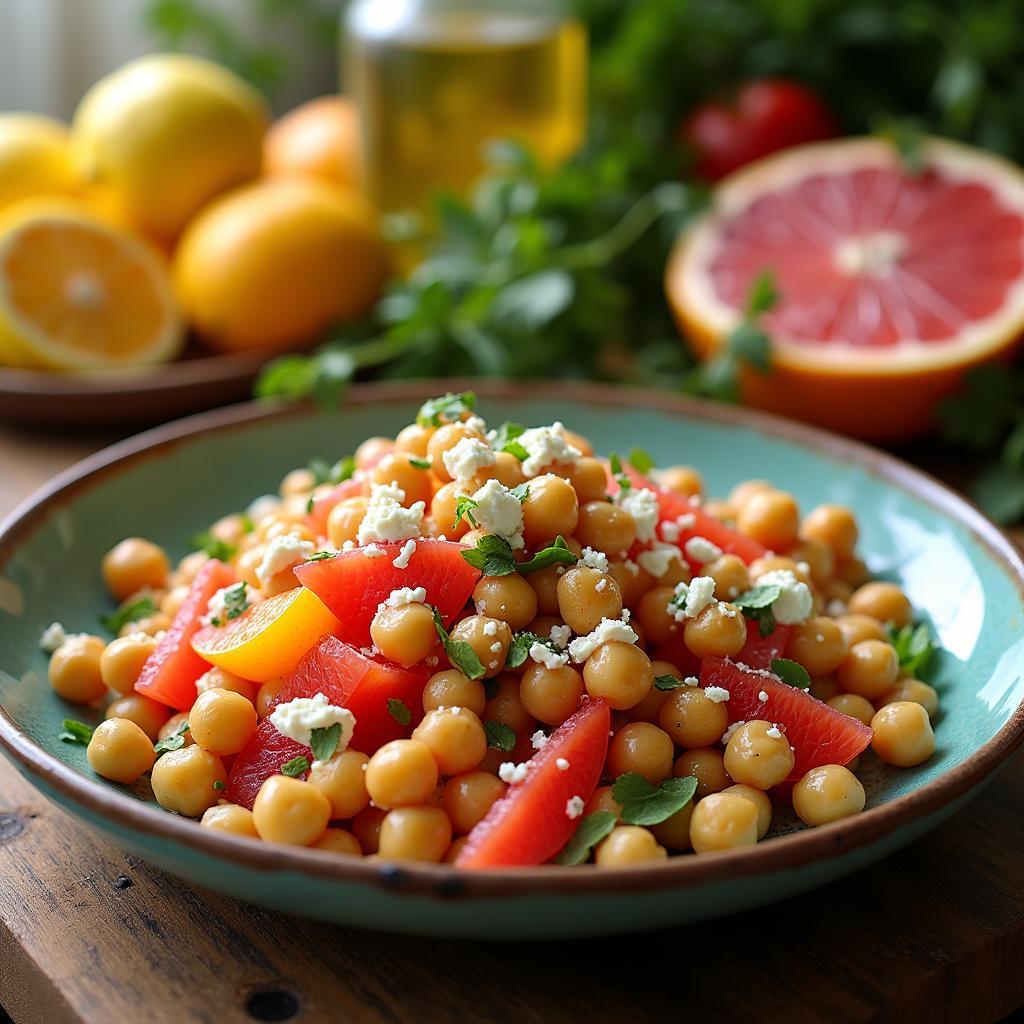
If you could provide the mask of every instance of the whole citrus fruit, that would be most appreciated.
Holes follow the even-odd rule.
[[[295,175],[318,178],[329,183],[352,187],[359,187],[361,150],[358,113],[352,101],[340,96],[323,96],[303,104],[283,116],[270,127],[265,140],[264,171],[271,176]]]
[[[21,198],[39,195],[66,195],[75,192],[81,184],[70,161],[67,126],[56,120],[45,116],[26,113],[0,113],[0,209]]]
[[[387,254],[377,232],[375,212],[359,194],[303,179],[276,179],[247,186],[210,204],[187,229],[175,253],[174,276],[178,298],[187,318],[211,346],[219,350],[285,349],[313,339],[330,324],[352,319],[367,311],[378,295],[387,274]]]
[[[227,189],[258,176],[262,161],[262,142],[269,116],[261,96],[237,75],[207,60],[179,54],[157,54],[134,60],[94,85],[80,102],[72,124],[72,156],[79,171],[98,195],[103,206],[139,230],[163,241],[173,239],[204,204]]]

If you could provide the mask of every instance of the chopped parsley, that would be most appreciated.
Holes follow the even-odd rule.
[[[555,863],[564,866],[576,866],[585,863],[589,857],[591,850],[610,834],[616,823],[616,815],[609,811],[597,811],[588,815],[581,820],[574,833],[564,848],[555,858]]]
[[[283,764],[280,769],[281,774],[290,777],[297,777],[302,775],[310,770],[310,764],[307,758],[303,755],[299,755]]]
[[[158,611],[158,606],[152,596],[146,594],[139,597],[130,599],[121,604],[114,612],[99,617],[100,623],[107,631],[116,636],[124,626],[152,615]]]
[[[771,662],[771,670],[785,683],[795,688],[806,690],[810,687],[811,681],[807,670],[797,662],[787,658],[773,658]]]
[[[485,673],[485,667],[469,643],[463,640],[452,640],[437,609],[433,609],[435,628],[444,646],[445,652],[452,665],[462,671],[464,675],[473,680],[480,679]]]
[[[649,826],[662,823],[686,806],[696,792],[697,781],[694,776],[666,779],[656,786],[635,771],[618,776],[613,786],[611,795],[622,807],[620,818],[623,823],[636,825]]]
[[[157,741],[154,746],[158,758],[168,752],[180,749],[185,745],[186,734],[189,732],[190,726],[188,722],[184,721],[173,733],[164,738]]]
[[[332,758],[338,747],[341,736],[342,723],[336,722],[328,727],[314,728],[311,732],[310,745],[313,756],[316,761],[327,761]]]
[[[684,680],[671,674],[662,675],[656,676],[654,680],[654,687],[660,691],[671,691],[686,686]]]
[[[389,698],[387,701],[387,710],[393,719],[403,726],[407,726],[411,723],[412,715],[410,710],[402,700],[398,698]]]
[[[451,393],[431,399],[424,403],[417,414],[416,421],[418,425],[425,427],[438,427],[445,423],[459,421],[464,414],[471,414],[475,408],[476,396],[471,390],[461,393]]]
[[[85,723],[71,719],[63,719],[63,730],[59,735],[59,739],[63,742],[75,744],[88,745],[92,737],[93,729]]]
[[[515,732],[505,723],[490,720],[483,723],[488,746],[506,752],[512,751],[516,745],[517,739]]]
[[[238,551],[237,546],[215,537],[211,532],[207,531],[192,536],[188,541],[188,546],[195,551],[202,551],[209,557],[224,562],[229,561]],[[252,527],[251,520],[246,517],[250,525],[246,532],[251,532]]]
[[[620,457],[615,453],[611,453],[609,460],[610,467],[613,477],[622,491],[626,491],[632,488],[632,482],[629,477],[625,472]]]
[[[932,656],[937,648],[929,626],[925,623],[921,623],[916,626],[908,625],[898,629],[889,627],[890,641],[896,650],[901,668],[911,676],[920,679],[926,671]]]

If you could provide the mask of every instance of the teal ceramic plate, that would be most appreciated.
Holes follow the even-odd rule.
[[[205,887],[268,906],[349,924],[413,933],[497,938],[611,933],[698,920],[762,904],[817,886],[876,860],[920,836],[969,800],[1024,739],[1024,565],[1004,536],[975,510],[935,481],[872,449],[764,415],[704,405],[661,394],[557,383],[522,386],[477,383],[481,411],[489,420],[546,423],[559,418],[591,437],[600,451],[642,445],[661,463],[684,462],[700,466],[713,493],[723,493],[742,478],[767,477],[796,494],[804,507],[831,500],[853,505],[862,525],[862,549],[874,573],[899,581],[933,625],[943,647],[935,679],[943,706],[936,724],[938,752],[926,765],[907,771],[874,766],[867,772],[868,808],[861,816],[814,830],[789,829],[751,849],[716,855],[684,856],[644,869],[544,868],[465,874],[445,866],[396,865],[265,844],[219,834],[159,810],[142,793],[102,782],[89,772],[83,749],[59,741],[61,719],[82,712],[61,702],[48,687],[37,637],[53,619],[76,631],[95,628],[97,612],[108,606],[96,569],[102,554],[124,535],[143,533],[181,556],[185,539],[223,513],[275,488],[285,471],[317,455],[336,457],[369,435],[392,433],[411,418],[421,399],[454,385],[420,383],[357,388],[336,414],[242,406],[184,420],[109,449],[68,472],[10,517],[0,531],[0,745],[34,786],[126,849]]]

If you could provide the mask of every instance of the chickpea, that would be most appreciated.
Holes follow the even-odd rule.
[[[833,553],[836,560],[844,560],[852,557],[858,538],[858,526],[851,510],[842,505],[825,504],[814,508],[805,518],[801,527],[801,536],[819,541],[827,546]]]
[[[630,514],[619,506],[602,500],[587,502],[579,509],[579,521],[575,531],[576,538],[582,545],[615,557],[624,557],[624,553],[629,551],[636,539],[636,529],[634,520]]]
[[[358,532],[368,509],[368,499],[363,496],[354,496],[342,500],[331,509],[327,517],[327,537],[334,548],[341,549],[346,542],[356,543],[358,539]]]
[[[154,742],[158,739],[160,731],[170,717],[170,710],[165,706],[141,694],[129,694],[114,700],[106,709],[105,716],[107,720],[124,719],[134,722]]]
[[[937,713],[939,705],[939,699],[937,691],[929,685],[916,679],[909,678],[899,680],[893,689],[888,691],[882,696],[879,707],[899,701],[910,701],[919,704],[924,707],[931,719]]]
[[[382,457],[394,450],[394,440],[381,436],[373,436],[364,440],[355,450],[354,459],[357,469],[368,470],[378,463]]]
[[[272,709],[272,705],[285,682],[282,678],[273,678],[261,684],[257,692],[255,704],[258,715],[261,720],[267,717]]]
[[[786,649],[786,657],[799,662],[812,677],[825,676],[835,672],[846,657],[849,649],[846,638],[840,627],[826,616],[813,616],[805,622],[792,627]]]
[[[241,514],[233,513],[222,517],[212,524],[210,531],[211,535],[229,545],[239,545],[247,533],[248,524]],[[312,487],[306,487],[302,497],[306,498],[306,494]]]
[[[840,692],[838,683],[833,676],[826,676],[812,679],[809,691],[810,695],[821,701],[826,703]]]
[[[226,690],[244,697],[251,704],[255,704],[261,685],[253,681],[244,679],[219,667],[213,667],[204,673],[196,682],[196,689],[198,694],[214,689]]]
[[[255,572],[261,564],[266,551],[266,544],[258,543],[242,552],[235,561],[235,568],[239,579],[256,588],[261,587],[261,582]]]
[[[503,673],[497,677],[498,688],[494,696],[486,702],[483,720],[500,722],[508,726],[519,735],[533,729],[535,723],[533,718],[526,709],[521,698],[519,677],[512,673]],[[499,760],[507,760],[506,756]]]
[[[750,479],[736,484],[730,492],[727,503],[733,510],[734,515],[739,508],[747,504],[754,494],[761,492],[774,492],[775,489],[771,482],[763,479]]]
[[[626,825],[615,827],[612,831],[595,849],[595,862],[598,867],[609,868],[626,866],[647,861],[661,861],[667,858],[667,850],[658,843],[651,831],[643,827]]]
[[[927,711],[921,704],[911,701],[898,701],[885,705],[876,712],[871,721],[871,727],[873,731],[872,747],[881,759],[887,763],[900,767],[912,767],[924,762],[935,752],[935,739]]]
[[[856,589],[870,579],[870,573],[865,562],[861,559],[855,557],[844,560],[837,564],[836,577]]]
[[[755,845],[757,841],[759,819],[757,806],[750,800],[736,793],[718,792],[704,797],[695,806],[691,820],[690,833],[692,848],[698,853],[714,852]]]
[[[124,601],[142,588],[165,588],[171,568],[168,557],[162,548],[143,538],[129,537],[117,544],[102,558],[101,569],[105,584],[112,595],[119,601]]]
[[[702,798],[712,793],[721,791],[728,787],[732,782],[725,770],[723,752],[717,748],[707,747],[699,747],[686,750],[680,754],[673,767],[673,776],[678,778],[692,776],[697,780],[696,797]]]
[[[99,667],[102,680],[108,688],[122,695],[132,693],[144,663],[155,649],[156,643],[152,638],[141,634],[130,634],[129,636],[117,638],[107,645],[100,658]]]
[[[483,577],[477,582],[473,592],[473,599],[477,614],[502,620],[513,630],[523,630],[537,615],[537,597],[529,583],[517,572],[505,576]]]
[[[730,601],[751,587],[751,578],[746,563],[736,555],[724,554],[702,568],[701,574],[709,576],[715,581],[715,597],[722,601]]]
[[[451,482],[452,478],[444,464],[443,455],[452,449],[464,438],[471,437],[483,440],[480,434],[467,428],[463,423],[451,423],[443,425],[436,430],[430,439],[427,446],[427,456],[430,460],[433,474],[443,483]]]
[[[770,826],[773,813],[773,806],[771,800],[762,789],[743,784],[736,784],[725,788],[720,792],[736,794],[751,801],[757,807],[758,815],[757,836],[758,840],[764,837]]]
[[[470,615],[458,622],[451,631],[451,639],[468,643],[485,668],[484,678],[493,677],[503,670],[512,640],[512,631],[505,621],[480,615]]]
[[[604,697],[614,710],[623,710],[635,706],[647,696],[653,685],[653,673],[649,657],[640,647],[620,641],[612,641],[599,646],[586,661],[583,672],[586,690],[593,697]]]
[[[189,713],[190,732],[193,739],[200,746],[211,753],[221,756],[238,753],[251,739],[258,723],[257,713],[252,703],[242,695],[228,690],[215,688],[204,691],[198,697]]]
[[[455,775],[474,770],[483,759],[487,751],[487,740],[481,720],[469,710],[457,706],[429,711],[413,732],[412,739],[424,745],[432,755],[440,775]]]
[[[173,619],[188,596],[190,588],[186,585],[177,585],[170,589],[160,601],[159,606],[160,611]]]
[[[378,853],[380,826],[387,812],[380,808],[369,806],[355,816],[352,822],[352,832],[366,855],[372,855]]]
[[[684,640],[690,651],[698,657],[731,657],[739,653],[745,645],[747,638],[746,620],[735,606],[722,602],[717,602],[705,608],[697,617],[686,620],[684,631]]]
[[[651,831],[658,842],[668,849],[681,852],[691,848],[690,835],[690,828],[692,816],[695,805],[692,800],[682,808],[663,822],[650,827]]]
[[[390,809],[395,807],[422,804],[432,793],[438,783],[438,767],[430,748],[420,740],[400,739],[384,744],[370,758],[365,775],[366,787],[372,801],[380,807]]]
[[[492,465],[480,468],[475,475],[474,481],[482,486],[490,479],[495,479],[504,486],[511,489],[525,482],[526,477],[522,469],[522,465],[518,458],[508,452],[496,452],[495,461]]]
[[[683,465],[666,467],[657,473],[658,482],[661,487],[686,497],[700,497],[704,490],[704,483],[701,475],[694,467]]]
[[[191,584],[201,568],[210,560],[205,551],[199,550],[184,556],[179,562],[176,569],[167,582],[172,586],[187,585]]]
[[[670,554],[666,570],[657,577],[651,576],[652,586],[674,588],[680,582],[690,583],[692,579],[692,573],[687,563],[675,554]],[[647,575],[645,570],[643,575]]]
[[[579,563],[565,571],[557,582],[558,613],[577,635],[586,635],[595,629],[604,618],[619,619],[623,609],[622,596],[618,585],[612,577],[583,563]]]
[[[659,725],[672,739],[677,746],[690,748],[708,746],[718,742],[728,726],[728,711],[726,703],[712,701],[701,687],[685,686],[670,692],[659,714]]]
[[[171,617],[160,611],[153,614],[123,625],[118,634],[120,638],[136,634],[142,634],[153,638],[159,633],[168,629],[171,624]]]
[[[857,694],[851,693],[839,693],[827,700],[826,703],[835,710],[859,721],[865,725],[869,725],[875,713],[875,709],[867,699]]]
[[[759,490],[752,494],[745,503],[737,507],[736,524],[739,531],[756,540],[772,551],[786,551],[797,542],[800,521],[798,505],[792,495],[779,491]]]
[[[454,839],[451,844],[443,859],[443,863],[454,864],[458,861],[459,856],[469,837],[465,835]]]
[[[402,429],[398,434],[395,440],[395,450],[420,458],[426,458],[429,441],[434,432],[433,428],[413,423]]]
[[[535,593],[537,600],[538,615],[556,616],[559,610],[557,590],[557,584],[566,570],[564,565],[555,565],[529,574],[526,578]]]
[[[308,784],[322,792],[331,805],[331,820],[340,820],[353,818],[368,806],[369,800],[365,779],[368,756],[360,751],[346,750],[336,754],[327,762],[314,762],[308,777]]]
[[[151,769],[156,758],[153,743],[135,723],[122,719],[103,721],[95,728],[87,748],[87,758],[94,771],[100,776],[119,783],[132,784],[144,773]]]
[[[874,580],[855,589],[849,600],[849,611],[854,614],[866,614],[884,623],[890,623],[898,628],[908,625],[913,621],[913,610],[909,601],[901,589],[896,584]]]
[[[634,562],[627,559],[621,560],[610,560],[608,574],[618,584],[624,605],[629,608],[634,609],[654,584],[653,577]]]
[[[896,683],[899,671],[899,658],[891,644],[878,640],[863,640],[851,646],[846,657],[840,664],[836,672],[837,681],[845,692],[858,694],[871,700],[879,698]]]
[[[656,686],[652,686],[651,690],[642,701],[622,713],[630,721],[657,724],[661,710],[670,695],[669,691],[658,690]],[[681,678],[682,674],[679,668],[674,664],[661,660],[652,660],[652,672],[655,679],[665,675]]]
[[[310,469],[304,467],[294,469],[288,472],[282,480],[279,486],[279,494],[283,497],[299,494],[306,495],[316,486],[316,478]]]
[[[808,826],[818,826],[860,813],[864,809],[866,798],[863,786],[853,773],[840,765],[830,764],[811,769],[794,786],[792,794],[793,807],[800,819]]]
[[[463,491],[458,483],[452,482],[443,485],[435,492],[429,504],[431,516],[439,526],[441,532],[448,538],[453,540],[463,538],[470,529],[470,521],[466,518],[462,518],[456,525],[457,499]]]
[[[734,782],[765,790],[784,781],[790,775],[795,763],[794,754],[784,733],[771,723],[759,720],[752,720],[735,729],[727,744],[724,757],[724,768]]]
[[[259,838],[253,819],[253,813],[246,808],[235,804],[225,803],[209,807],[203,814],[200,823],[204,827],[237,835]]]
[[[603,464],[596,458],[585,456],[577,460],[568,472],[568,480],[576,492],[578,501],[580,505],[593,501],[603,501],[607,490],[607,480]]]
[[[490,773],[481,771],[471,771],[450,778],[444,788],[443,806],[450,819],[454,831],[458,834],[466,834],[481,820],[485,817],[491,807],[504,793],[507,787],[498,777]]]
[[[48,671],[50,683],[55,692],[66,700],[77,703],[91,703],[101,698],[106,692],[107,688],[102,676],[101,662],[105,647],[104,643],[99,637],[86,635],[70,635],[50,657]]]
[[[636,722],[625,725],[615,733],[610,742],[607,758],[608,774],[614,777],[630,772],[638,773],[650,782],[657,783],[671,776],[673,767],[674,747],[672,739],[663,729],[647,722]]]
[[[683,628],[675,619],[669,608],[669,602],[674,598],[674,586],[656,586],[646,592],[640,600],[635,619],[644,629],[648,643],[655,645],[661,645],[680,633]]]
[[[831,548],[818,540],[810,538],[805,538],[795,547],[791,550],[790,555],[799,564],[803,563],[807,565],[812,582],[818,587],[824,587],[831,582],[835,569],[835,557]]]
[[[330,819],[331,806],[326,796],[318,789],[298,779],[276,774],[265,780],[256,797],[253,807],[253,821],[259,835],[263,840],[307,847],[323,835]]]
[[[369,477],[371,484],[397,484],[405,493],[404,505],[409,508],[417,501],[423,501],[425,505],[431,501],[433,493],[430,471],[415,466],[411,463],[407,454],[398,454],[393,453],[384,456],[370,472]]]
[[[552,668],[530,661],[520,683],[520,698],[525,709],[534,719],[549,725],[560,725],[576,711],[584,691],[584,682],[580,673],[569,664]]]
[[[802,582],[811,585],[811,581],[809,573],[809,566],[799,564],[791,557],[769,554],[754,560],[748,567],[751,578],[754,582],[767,573],[782,570],[790,571]]]
[[[568,481],[549,472],[530,480],[528,494],[523,503],[523,533],[526,543],[532,547],[546,539],[561,535],[568,537],[575,533],[580,514],[579,504],[576,492]]]
[[[221,759],[204,750],[195,743],[164,754],[152,766],[151,781],[154,796],[162,808],[185,816],[199,818],[209,808],[216,804],[226,782],[226,773]]]
[[[423,660],[433,649],[438,640],[432,610],[424,604],[415,602],[395,607],[385,604],[379,607],[372,620],[370,627],[371,638],[383,657],[404,667],[409,667]]]
[[[428,680],[423,692],[422,703],[424,712],[429,712],[441,707],[464,707],[478,716],[483,716],[486,703],[486,697],[483,685],[478,681],[471,680],[457,669],[449,669],[434,674]]]
[[[380,857],[436,863],[442,860],[452,841],[452,827],[448,817],[442,809],[430,806],[398,808],[389,812],[382,821],[379,834],[379,851]]]
[[[861,614],[849,614],[837,617],[833,620],[843,633],[850,648],[864,640],[888,641],[888,637],[885,630],[879,621],[869,616]]]
[[[613,798],[611,785],[597,787],[584,807],[584,816],[600,811],[606,811],[614,814],[618,821],[622,811],[622,806]]]
[[[310,848],[341,855],[352,856],[362,856],[362,849],[358,841],[352,833],[340,828],[327,828],[319,839],[310,844]]]

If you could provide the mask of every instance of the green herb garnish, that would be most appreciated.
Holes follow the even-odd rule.
[[[351,478],[355,471],[355,462],[353,456],[346,456],[332,464],[321,458],[315,458],[310,461],[308,468],[313,475],[313,485],[318,486],[324,484],[339,484]]]
[[[158,757],[170,751],[181,749],[185,744],[186,735],[189,731],[190,727],[188,721],[183,721],[175,731],[166,737],[157,741],[154,746],[155,751]]]
[[[916,626],[908,625],[899,629],[889,628],[890,641],[896,650],[901,668],[912,677],[920,679],[925,674],[933,653],[938,649],[927,623],[921,623]]]
[[[608,811],[597,811],[588,815],[581,820],[569,842],[555,858],[555,863],[564,866],[577,866],[586,862],[592,849],[611,833],[616,823],[616,815]]]
[[[563,537],[559,535],[551,545],[536,553],[531,559],[516,564],[516,570],[522,574],[527,574],[544,569],[557,564],[575,565],[580,559],[568,547]]]
[[[681,678],[671,675],[660,675],[655,677],[654,682],[654,687],[661,691],[671,691],[688,685]]]
[[[215,780],[212,785],[213,790],[217,791],[221,791],[225,789],[225,783],[219,780]]]
[[[637,447],[633,447],[630,451],[628,457],[628,461],[640,474],[646,474],[655,468],[655,462],[651,455],[644,449]]]
[[[520,667],[528,659],[530,649],[534,643],[542,642],[541,638],[532,632],[524,631],[514,635],[510,645],[505,665],[505,669],[514,669]]]
[[[669,778],[655,786],[638,773],[630,772],[617,777],[612,789],[612,796],[622,807],[620,818],[623,823],[646,826],[655,825],[665,821],[688,804],[697,790],[697,781],[695,777]]]
[[[249,608],[248,589],[246,582],[241,582],[226,589],[224,593],[223,606],[224,606],[223,615],[211,616],[210,621],[211,625],[218,627],[241,616]]]
[[[410,710],[402,700],[398,698],[389,698],[387,701],[387,711],[395,721],[404,726],[408,726],[411,722],[412,715]]]
[[[330,760],[336,751],[340,742],[342,727],[340,722],[336,722],[328,727],[315,728],[311,731],[310,746],[315,761],[325,762]]]
[[[130,599],[121,604],[115,611],[107,615],[101,615],[98,620],[106,630],[116,636],[125,625],[153,615],[158,611],[158,606],[151,595],[143,595],[139,597]]]
[[[63,730],[59,735],[59,739],[63,742],[75,744],[88,745],[92,737],[93,729],[85,723],[71,719],[63,719]]]
[[[409,456],[408,459],[410,465],[418,469],[427,470],[431,469],[432,465],[431,461],[429,459]]]
[[[458,526],[464,517],[473,527],[477,527],[476,521],[473,515],[473,511],[478,507],[478,503],[473,498],[463,495],[458,495],[456,502],[456,512],[453,526]]]
[[[738,596],[732,602],[746,617],[758,623],[760,635],[765,638],[774,631],[776,624],[771,605],[780,597],[782,590],[778,584],[758,584]]]
[[[810,687],[811,682],[809,674],[804,667],[797,662],[787,658],[773,658],[771,662],[771,671],[777,675],[783,682],[795,688],[806,690]]]
[[[460,421],[463,415],[471,413],[475,407],[476,399],[475,393],[471,391],[460,393],[450,393],[429,400],[422,405],[416,417],[416,422],[421,426],[426,427],[430,426],[439,427],[444,423]]]
[[[192,550],[205,552],[210,558],[225,562],[230,561],[238,551],[237,546],[228,543],[214,536],[211,532],[207,531],[193,536],[188,540],[188,545]]]
[[[517,739],[515,732],[507,724],[491,720],[483,723],[487,740],[488,746],[506,752],[512,751],[516,745]]]
[[[520,424],[506,421],[497,428],[492,444],[493,450],[511,453],[522,462],[529,457],[529,453],[518,440],[525,432],[526,428]]]
[[[310,764],[307,758],[303,754],[293,758],[282,765],[280,769],[281,774],[290,777],[297,777],[302,775],[310,770]]]
[[[449,661],[469,678],[475,680],[481,678],[485,673],[486,669],[473,649],[467,641],[451,639],[438,610],[434,607],[433,611],[435,628],[442,643]]]
[[[632,482],[629,476],[625,472],[620,458],[617,453],[611,453],[609,460],[610,467],[613,477],[618,484],[622,492],[632,489]]]

